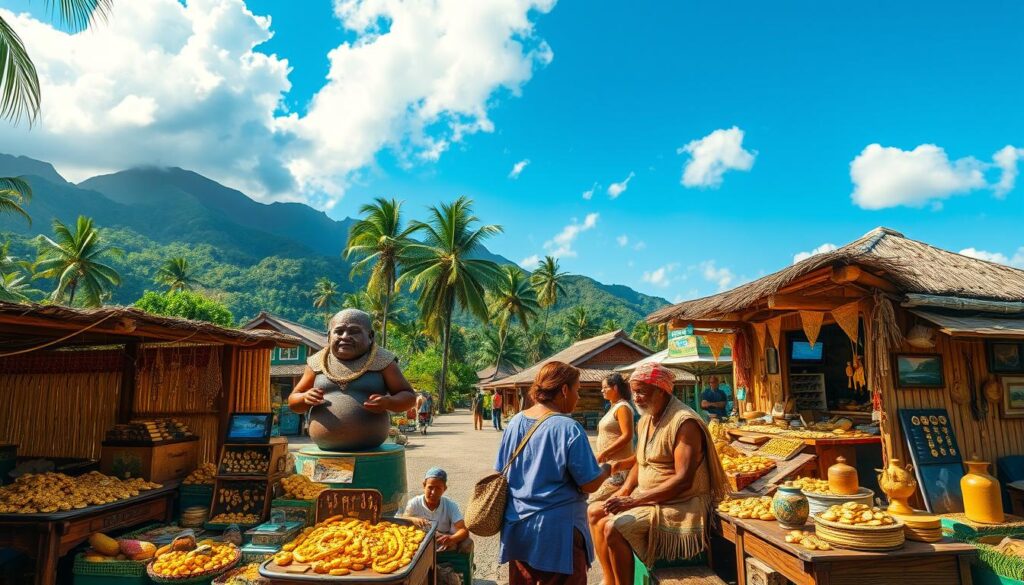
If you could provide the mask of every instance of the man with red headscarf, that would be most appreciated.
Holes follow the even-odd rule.
[[[637,368],[629,379],[634,401],[642,415],[638,422],[636,460],[622,488],[607,501],[594,504],[587,510],[596,551],[603,570],[606,585],[632,585],[634,554],[649,566],[656,560],[671,560],[696,556],[707,549],[709,521],[712,508],[726,495],[727,487],[726,478],[707,427],[699,415],[672,395],[675,374],[659,364],[647,363]]]

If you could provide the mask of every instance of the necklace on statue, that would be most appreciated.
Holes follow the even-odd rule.
[[[331,381],[343,388],[350,382],[360,377],[366,373],[374,362],[377,354],[378,347],[375,342],[370,349],[369,356],[358,370],[346,375],[338,375],[331,371],[330,357],[334,357],[329,348],[324,348],[322,360],[322,370],[325,376]]]

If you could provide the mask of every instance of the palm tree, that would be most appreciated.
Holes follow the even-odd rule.
[[[552,337],[549,331],[541,328],[532,330],[528,342],[527,353],[528,361],[532,363],[536,363],[549,356],[553,353]]]
[[[79,216],[74,232],[57,219],[53,221],[55,239],[39,235],[40,257],[37,263],[38,275],[45,278],[57,277],[57,285],[51,296],[57,302],[67,297],[67,304],[73,305],[77,291],[83,292],[85,306],[101,306],[105,294],[120,283],[120,277],[114,268],[104,263],[108,256],[118,256],[124,253],[119,249],[104,245],[100,234],[90,218]]]
[[[156,283],[167,286],[169,291],[184,290],[192,290],[194,284],[198,284],[194,271],[185,257],[172,257],[166,261],[158,270],[155,279]]]
[[[381,347],[387,347],[387,323],[392,295],[396,288],[397,270],[402,261],[404,251],[409,244],[413,227],[402,229],[401,202],[394,199],[377,198],[374,203],[362,205],[360,212],[365,216],[352,226],[346,247],[343,254],[347,260],[353,256],[360,259],[352,266],[351,275],[356,275],[369,268],[370,274],[367,284],[367,293],[383,298],[384,302]]]
[[[428,222],[414,222],[411,229],[423,235],[423,243],[413,242],[406,249],[405,270],[398,283],[408,282],[411,290],[420,292],[417,302],[423,321],[441,328],[443,345],[441,378],[438,390],[440,405],[445,405],[448,361],[450,352],[452,316],[457,306],[487,323],[489,317],[485,296],[486,290],[498,274],[500,268],[494,262],[472,257],[484,240],[503,231],[499,225],[472,226],[480,221],[472,213],[472,200],[461,196],[450,204],[431,207]]]
[[[326,277],[321,277],[316,282],[312,291],[313,303],[313,307],[329,312],[337,305],[340,292],[336,284]]]
[[[31,300],[30,296],[41,296],[42,292],[31,287],[32,273],[32,265],[9,255],[10,242],[8,241],[0,245],[0,300],[11,302],[27,302]]]
[[[557,259],[551,256],[546,256],[539,266],[535,269],[531,276],[530,281],[536,291],[539,305],[545,309],[543,325],[543,330],[547,332],[548,319],[551,308],[557,303],[559,296],[566,293],[563,282],[567,273],[562,272]]]
[[[519,267],[512,265],[503,266],[493,289],[490,294],[491,298],[490,309],[492,318],[496,318],[498,323],[498,335],[500,342],[495,364],[497,368],[502,357],[502,349],[512,321],[518,321],[524,331],[529,331],[529,319],[537,314],[540,308],[536,293],[531,287],[530,283],[525,274]]]
[[[420,353],[428,349],[432,334],[427,326],[422,320],[418,319],[405,319],[397,321],[394,328],[395,333],[399,340],[403,340],[407,350],[411,353]]]
[[[503,337],[493,328],[488,328],[481,333],[476,350],[476,361],[482,368],[494,364],[498,371],[503,365],[522,367],[528,362],[523,337],[515,331],[510,331],[507,336]]]
[[[571,341],[576,342],[596,335],[596,326],[585,307],[581,306],[576,306],[564,317],[563,328]]]
[[[23,216],[31,226],[31,218],[23,206],[32,198],[32,189],[28,182],[19,177],[0,177],[0,214],[5,213],[17,214]],[[0,24],[2,24],[2,19],[0,19]]]

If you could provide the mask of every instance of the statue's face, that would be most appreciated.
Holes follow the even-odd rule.
[[[343,311],[331,319],[328,342],[332,353],[339,360],[351,360],[359,358],[368,351],[374,338],[371,322],[368,317],[364,318],[365,313],[353,311]]]

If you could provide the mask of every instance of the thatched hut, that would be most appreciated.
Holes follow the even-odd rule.
[[[669,323],[674,329],[692,326],[707,336],[724,336],[728,343],[741,346],[733,365],[738,385],[742,380],[748,389],[746,409],[768,411],[791,398],[820,413],[881,418],[883,439],[888,456],[910,461],[904,427],[898,419],[901,409],[945,409],[960,452],[950,454],[941,441],[935,446],[936,460],[966,459],[973,455],[995,462],[1002,457],[1024,453],[1024,271],[942,250],[881,227],[836,250],[812,256],[789,267],[726,292],[669,306],[648,316],[651,323]],[[813,379],[824,381],[823,394],[806,390]],[[864,368],[855,370],[858,358]]]
[[[110,307],[91,309],[0,302],[0,442],[19,444],[18,456],[98,459],[104,434],[113,424],[139,418],[173,417],[186,423],[200,438],[199,461],[214,461],[228,415],[232,412],[270,411],[270,351],[276,346],[296,346],[299,339],[271,331],[244,331],[186,319],[158,316],[132,308]]]

